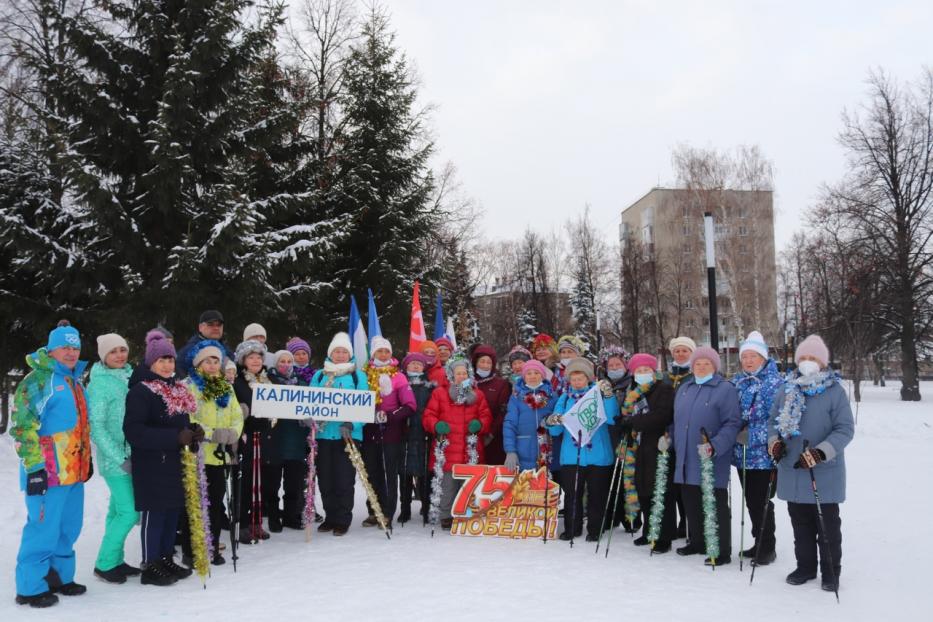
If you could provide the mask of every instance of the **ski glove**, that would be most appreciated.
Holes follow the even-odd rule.
[[[435,426],[435,433],[438,435],[446,435],[450,433],[450,426],[447,422],[439,421]]]
[[[670,449],[671,445],[671,441],[670,437],[666,434],[665,434],[659,438],[658,441],[657,447],[660,452],[666,452]]]
[[[769,453],[776,464],[786,455],[786,446],[783,440],[777,437],[769,446]]]
[[[180,431],[178,435],[178,441],[181,446],[190,445],[194,442],[199,442],[205,439],[205,430],[196,424],[195,424],[190,428],[186,428]]]
[[[824,452],[822,450],[814,448],[809,448],[802,452],[798,460],[793,467],[796,469],[802,468],[807,469],[811,469],[818,464],[825,461],[826,457]]]
[[[504,464],[505,468],[511,471],[517,471],[519,467],[519,458],[517,453],[513,452],[508,452]]]
[[[383,411],[376,411],[375,418],[375,422],[378,424],[383,424],[387,422],[387,414]]]
[[[126,474],[130,475],[132,472],[131,459],[127,458],[121,465],[120,467]]]
[[[45,469],[41,469],[37,471],[27,475],[26,493],[28,496],[45,495],[48,488],[47,477],[47,473]]]
[[[352,439],[353,424],[349,422],[345,422],[340,424],[340,432],[343,439]]]
[[[709,443],[702,443],[697,446],[698,453],[701,459],[704,458],[712,458],[715,452],[711,444]]]
[[[482,427],[482,423],[477,419],[472,419],[468,425],[468,429],[469,433],[474,434],[478,433]]]
[[[747,427],[741,429],[738,434],[736,438],[736,444],[746,446],[748,445],[749,435],[749,431]]]
[[[561,415],[553,414],[545,418],[545,424],[548,426],[554,426],[561,425],[563,420]]]
[[[392,383],[391,379],[388,374],[381,374],[379,377],[378,383],[380,394],[384,397],[389,396],[392,392]]]

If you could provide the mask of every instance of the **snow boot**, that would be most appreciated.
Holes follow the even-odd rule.
[[[751,564],[754,566],[764,566],[768,565],[772,563],[776,560],[776,552],[774,550],[767,552],[762,552],[760,558],[756,559],[752,558]]]
[[[683,556],[689,556],[699,554],[703,552],[698,548],[689,544],[687,545],[676,549],[677,554]]]
[[[645,545],[651,544],[650,543],[647,537],[643,535],[633,540],[633,544],[636,546],[647,546]]]
[[[15,598],[15,603],[22,605],[28,605],[34,608],[48,608],[58,603],[58,597],[50,591],[47,591],[36,595],[26,596],[17,595]]]
[[[362,521],[362,527],[371,527],[378,526],[378,521],[374,515],[370,515]]]
[[[786,582],[791,585],[797,586],[798,585],[802,585],[811,580],[816,578],[816,571],[809,571],[799,568],[798,568],[786,577]]]
[[[115,584],[122,584],[126,582],[127,575],[118,567],[105,571],[95,567],[93,572],[95,576],[108,583]]]
[[[141,569],[136,567],[131,566],[125,563],[121,563],[117,568],[127,577],[137,576],[141,574]]]
[[[277,515],[269,517],[268,522],[269,532],[274,533],[281,533],[283,529],[283,524],[281,518]],[[261,539],[261,533],[260,536]]]
[[[323,533],[329,532],[333,531],[334,527],[333,525],[325,520],[318,527],[317,531]]]
[[[666,542],[656,541],[654,547],[652,550],[652,554],[664,554],[670,552],[672,546],[670,542]]]
[[[219,566],[220,565],[224,565],[226,562],[225,558],[219,553],[215,553],[211,561],[211,565]]]
[[[183,579],[191,576],[193,572],[191,568],[182,566],[175,563],[174,558],[170,556],[167,556],[161,559],[163,568],[179,579]]]
[[[147,564],[146,568],[141,574],[141,584],[145,585],[166,586],[171,585],[178,581],[178,577],[166,568],[161,560]]]
[[[344,536],[348,531],[348,527],[340,527],[337,526],[333,527],[333,535],[336,536]]]

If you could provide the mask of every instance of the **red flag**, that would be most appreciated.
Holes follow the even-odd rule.
[[[420,301],[420,284],[416,281],[414,286],[410,326],[409,352],[417,352],[422,344],[427,340]]]

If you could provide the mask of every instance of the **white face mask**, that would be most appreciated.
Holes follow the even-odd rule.
[[[476,373],[477,375],[482,378],[486,378],[491,374],[491,370],[476,369]]]
[[[652,383],[654,379],[654,373],[648,373],[646,374],[635,374],[634,377],[636,384],[641,385],[647,385]]]
[[[820,370],[820,366],[817,362],[809,360],[803,360],[798,365],[798,370],[802,376],[809,376],[817,374]]]
[[[543,383],[539,381],[533,384],[531,383],[526,383],[526,385],[529,389],[534,390],[540,387]]]

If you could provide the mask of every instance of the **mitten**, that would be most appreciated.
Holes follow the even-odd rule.
[[[380,411],[376,411],[375,418],[375,422],[379,424],[383,424],[387,422],[387,415],[384,411],[378,410]]]
[[[552,414],[545,418],[545,425],[549,426],[553,426],[562,425],[562,415]]]
[[[349,422],[343,422],[340,426],[340,432],[343,439],[352,439],[353,424]]]
[[[380,374],[378,382],[380,394],[384,397],[390,395],[392,392],[392,383],[391,379],[388,374]]]
[[[786,454],[786,445],[782,439],[778,437],[770,443],[768,451],[775,463],[779,462]]]
[[[517,471],[519,466],[519,458],[517,453],[513,452],[507,453],[504,465],[508,470],[513,471]]]
[[[702,443],[697,446],[698,453],[701,458],[712,458],[714,454],[714,449],[710,443]]]
[[[28,496],[45,495],[48,488],[47,477],[47,473],[45,469],[42,469],[28,474],[27,477],[26,493]]]
[[[802,468],[807,469],[811,469],[818,464],[825,461],[826,457],[825,454],[822,450],[814,448],[809,448],[802,452],[798,460],[794,466],[795,469]]]
[[[468,430],[471,434],[475,434],[479,432],[482,427],[482,423],[478,419],[474,419],[469,422],[468,426]]]
[[[436,435],[446,435],[450,433],[450,425],[446,422],[442,421],[438,421],[435,427],[435,431]]]
[[[670,449],[671,445],[671,440],[669,435],[665,434],[658,439],[657,447],[660,452],[666,452]]]
[[[746,446],[748,445],[749,431],[747,427],[741,430],[738,434],[736,440],[736,444]]]

